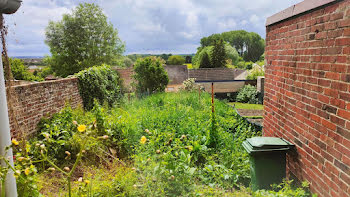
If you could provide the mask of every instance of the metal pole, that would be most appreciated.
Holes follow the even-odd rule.
[[[212,113],[216,112],[215,111],[214,106],[214,85],[213,81],[211,85],[212,91]]]
[[[6,95],[6,91],[3,66],[2,59],[1,57],[0,60],[0,155],[2,156],[9,161],[9,163],[12,167],[14,166],[13,159],[13,154],[12,149],[5,151],[5,148],[11,145],[11,141],[10,128],[8,112]],[[14,172],[10,169],[6,177],[5,184],[5,188],[6,197],[17,197],[17,193],[16,180],[14,176]],[[6,166],[5,162],[1,161],[1,166]]]
[[[200,103],[201,91],[200,86],[198,86],[198,90],[199,98],[199,105]]]

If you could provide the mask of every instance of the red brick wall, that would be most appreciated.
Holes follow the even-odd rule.
[[[17,119],[20,126],[28,135],[33,134],[36,130],[37,125],[42,117],[48,115],[58,112],[64,107],[68,100],[73,108],[79,106],[77,105],[82,105],[82,100],[79,93],[78,86],[78,78],[70,78],[68,79],[63,79],[59,80],[36,83],[32,84],[15,86],[13,87],[15,95],[12,97],[12,101]],[[13,116],[10,115],[10,123],[12,136],[18,135],[18,130],[15,129],[15,124],[12,118]]]
[[[283,137],[296,145],[296,154],[288,154],[288,174],[296,176],[300,180],[308,180],[311,184],[311,191],[317,193],[321,196],[350,197],[350,0],[344,0],[323,6],[267,27],[266,46],[266,63],[265,94],[264,135]]]
[[[132,76],[135,74],[133,68],[128,68],[122,69],[118,68],[114,68],[118,73],[120,77],[123,81],[123,83],[124,87],[128,90],[127,91],[131,92],[132,90],[132,84],[134,81]]]

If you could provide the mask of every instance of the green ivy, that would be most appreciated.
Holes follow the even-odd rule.
[[[94,105],[94,98],[101,104],[107,102],[109,106],[113,106],[117,102],[121,100],[123,94],[122,89],[122,84],[121,80],[116,71],[112,70],[109,65],[104,65],[100,66],[97,66],[89,68],[80,72],[76,75],[79,80],[79,88],[80,94],[83,100],[83,105],[86,110],[91,110]]]

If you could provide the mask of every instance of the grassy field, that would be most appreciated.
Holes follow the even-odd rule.
[[[243,109],[258,110],[264,110],[264,105],[258,104],[250,104],[244,103],[232,102],[228,104],[233,105],[235,105],[235,108],[239,109]]]

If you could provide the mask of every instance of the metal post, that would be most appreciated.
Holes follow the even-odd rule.
[[[200,86],[198,86],[198,90],[199,98],[199,105],[200,103],[201,91]]]
[[[212,113],[216,112],[215,111],[214,106],[214,85],[213,81],[211,85],[212,91]]]
[[[2,62],[2,58],[0,58],[0,155],[2,156],[9,161],[10,166],[14,166],[13,161],[13,154],[12,149],[5,151],[5,148],[11,145],[11,141],[10,128],[8,112],[6,94],[6,90],[5,83],[3,66]],[[14,176],[14,172],[10,169],[6,177],[5,184],[5,189],[6,197],[17,197],[17,193],[16,180]],[[6,166],[5,162],[2,161],[1,164],[2,166]]]

